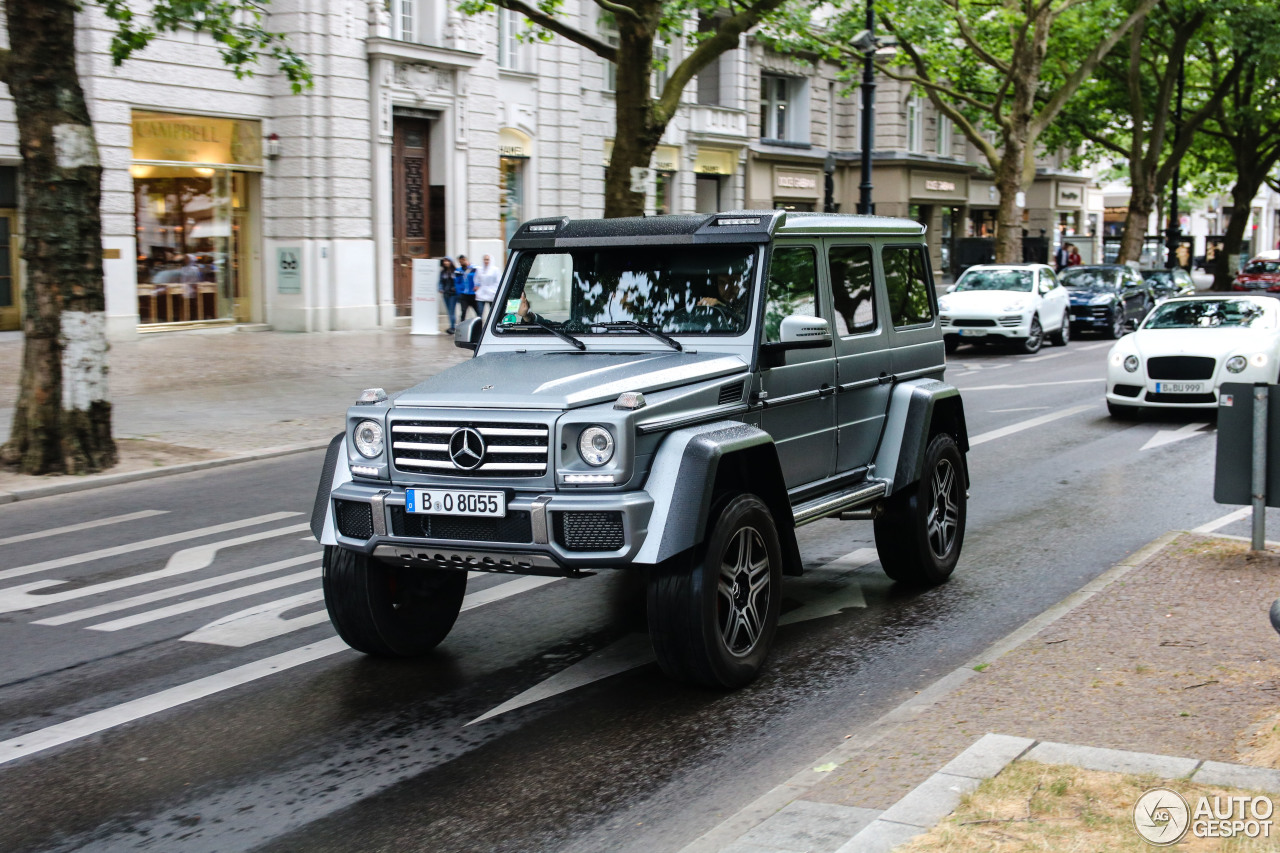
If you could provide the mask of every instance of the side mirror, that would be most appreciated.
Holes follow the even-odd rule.
[[[784,318],[781,322],[779,331],[780,343],[784,344],[806,344],[811,343],[815,346],[825,345],[831,342],[830,326],[825,319],[815,317],[799,315],[792,315]]]
[[[483,320],[477,316],[460,322],[456,327],[454,335],[455,341],[455,346],[466,349],[477,350],[483,329]]]

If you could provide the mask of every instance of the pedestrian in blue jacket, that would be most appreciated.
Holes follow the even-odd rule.
[[[458,323],[466,318],[466,312],[469,307],[476,317],[481,316],[475,298],[475,284],[476,268],[470,265],[465,255],[458,254],[458,271],[455,277],[455,289],[457,294],[458,316]]]

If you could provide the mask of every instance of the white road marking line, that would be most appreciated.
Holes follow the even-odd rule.
[[[965,393],[974,391],[997,390],[1010,390],[1091,383],[1105,383],[1105,377],[1097,378],[1053,381],[1047,382],[1019,384],[1007,384],[966,387],[959,389]]]
[[[1215,531],[1230,524],[1248,517],[1252,511],[1252,506],[1246,506],[1231,512],[1219,518],[1195,528],[1190,532],[1197,533],[1210,533]]]
[[[855,569],[878,560],[878,551],[874,548],[860,548],[846,554],[815,569],[806,570],[806,574],[811,571],[824,572]]]
[[[1095,408],[1093,405],[1084,405],[1071,408],[1027,420],[981,434],[970,439],[969,443],[971,447],[978,445],[1048,423]]]
[[[296,584],[320,579],[320,572],[317,566],[304,571],[230,590],[174,604],[110,621],[87,626],[89,630],[113,632],[161,620],[173,616]]]
[[[112,547],[0,571],[0,581],[48,570],[53,570],[111,557],[163,546],[280,520],[301,515],[297,512],[278,512],[256,517],[173,534],[119,546]]]
[[[1072,351],[1088,351],[1106,347],[1108,348],[1115,345],[1115,341],[1106,341],[1085,346],[1072,346]]]
[[[1019,364],[1032,363],[1062,357],[1068,355],[1069,351],[1059,351],[1057,352],[1017,360]]]
[[[315,560],[319,555],[311,554],[279,561],[260,566],[132,597],[36,621],[31,624],[55,626],[67,624],[175,597],[292,567]]]
[[[0,742],[0,765],[167,710],[348,650],[348,646],[339,638],[335,637],[266,658],[64,722],[50,726]]]
[[[521,707],[532,704],[652,662],[654,657],[648,635],[641,633],[635,633],[583,659],[467,723],[466,727]]]
[[[0,538],[0,546],[50,537],[62,534],[75,532],[162,515],[170,511],[164,510],[144,510],[136,512],[55,528],[3,538]]]
[[[563,579],[559,577],[524,576],[465,596],[461,608],[463,612],[521,593],[529,591]]]
[[[148,716],[344,651],[349,648],[340,638],[334,637],[263,659],[71,720],[50,726],[0,742],[0,765],[57,746]],[[498,585],[494,590],[510,586],[522,586],[507,595],[525,591],[530,587],[513,582]],[[499,600],[500,596],[490,595],[484,603]],[[464,609],[473,609],[479,604],[468,608],[464,597]]]
[[[1047,406],[1040,406],[1036,407],[1024,407],[995,410],[989,410],[989,413],[1014,413],[1019,412],[1043,410],[1051,408]]]
[[[68,583],[64,580],[52,579],[39,580],[0,590],[0,613],[27,610],[140,584],[202,569],[208,567],[219,549],[289,534],[309,525],[299,524],[290,527],[261,532],[177,552],[171,556],[165,568],[151,572],[61,592],[33,595],[35,591]]]
[[[1182,426],[1175,430],[1159,430],[1140,448],[1140,452],[1159,447],[1199,435],[1207,434],[1199,431],[1210,425],[1206,422],[1200,423],[1190,423]]]
[[[181,640],[232,647],[243,647],[259,642],[329,621],[327,610],[322,610],[287,619],[280,618],[283,612],[323,600],[324,594],[323,589],[315,589],[290,597],[243,610],[221,618],[181,638]]]

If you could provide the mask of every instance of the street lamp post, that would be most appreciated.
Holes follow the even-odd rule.
[[[1171,204],[1168,220],[1166,246],[1167,250],[1166,268],[1171,269],[1178,265],[1177,251],[1181,243],[1181,234],[1178,196],[1180,180],[1180,164],[1175,166],[1172,178]],[[1178,81],[1174,128],[1175,132],[1175,145],[1178,136],[1181,132],[1183,119],[1183,90],[1185,79],[1185,63],[1181,63]]]
[[[874,78],[874,58],[878,44],[874,34],[875,26],[874,0],[866,0],[866,40],[858,39],[854,43],[864,54],[863,80],[861,85],[862,101],[861,144],[861,171],[860,194],[857,209],[858,214],[870,215],[874,213],[874,206],[872,200],[872,151],[874,143],[874,95],[876,86]]]

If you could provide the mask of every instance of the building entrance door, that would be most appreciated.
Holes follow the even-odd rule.
[[[393,168],[393,238],[394,298],[397,315],[406,316],[410,314],[412,289],[412,260],[429,257],[430,207],[428,203],[429,181],[428,149],[430,125],[427,119],[396,117],[394,123]]]
[[[18,330],[21,326],[21,313],[20,286],[15,273],[15,253],[13,243],[16,215],[15,211],[0,211],[0,331]]]

